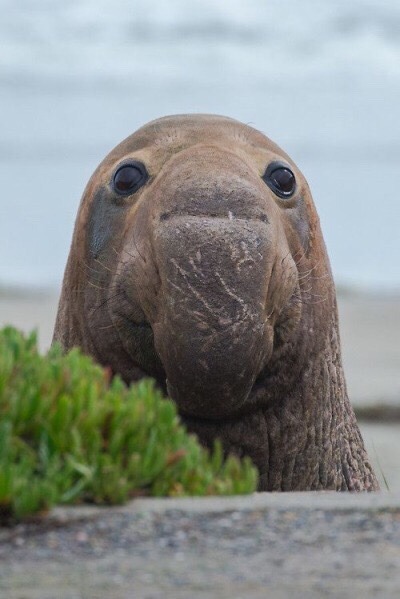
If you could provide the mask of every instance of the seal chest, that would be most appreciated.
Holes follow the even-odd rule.
[[[162,118],[143,127],[116,147],[95,170],[81,201],[63,285],[54,336],[66,350],[76,345],[121,376],[128,383],[150,375],[173,398],[186,425],[207,445],[220,438],[226,451],[249,455],[260,470],[260,490],[304,490],[308,489],[373,490],[378,488],[347,396],[341,362],[335,290],[316,211],[306,181],[292,160],[263,134],[232,119],[208,115],[187,115]]]

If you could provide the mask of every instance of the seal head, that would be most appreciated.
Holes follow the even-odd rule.
[[[206,115],[185,115],[163,118],[144,126],[114,149],[95,171],[83,195],[66,271],[54,337],[68,349],[76,344],[129,383],[149,375],[173,398],[185,423],[206,445],[221,437],[226,450],[251,456],[261,471],[261,488],[377,488],[346,393],[341,364],[334,285],[316,211],[305,179],[291,159],[263,134],[230,118]],[[356,474],[343,475],[343,456],[336,455],[327,467],[337,473],[308,472],[322,461],[324,438],[316,441],[315,432],[321,425],[321,416],[330,423],[339,406],[340,420],[349,424],[349,432],[336,440],[358,453]],[[284,463],[307,462],[307,473],[283,476],[282,467],[272,463],[280,451]]]

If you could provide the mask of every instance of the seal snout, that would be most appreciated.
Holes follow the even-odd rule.
[[[155,346],[167,376],[169,392],[183,413],[211,418],[229,415],[240,407],[246,401],[255,380],[270,355],[272,332],[265,311],[268,287],[266,274],[270,268],[270,243],[266,223],[258,219],[254,220],[179,214],[160,222],[154,241],[155,258],[161,276],[160,303],[157,321],[153,326]]]
[[[234,415],[245,403],[259,374],[264,368],[272,353],[274,332],[269,315],[269,282],[275,261],[277,228],[274,223],[274,211],[268,199],[269,195],[258,174],[251,171],[237,155],[214,148],[201,146],[174,158],[160,174],[152,189],[152,208],[147,221],[152,223],[151,262],[159,275],[159,287],[157,291],[157,305],[151,322],[154,336],[154,346],[166,376],[169,393],[183,413],[204,418],[219,418]],[[216,161],[219,165],[210,176],[210,170]]]

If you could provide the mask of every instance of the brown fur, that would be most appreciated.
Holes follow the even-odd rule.
[[[186,425],[208,446],[219,436],[226,450],[251,457],[260,471],[260,490],[374,490],[378,488],[346,391],[341,362],[335,291],[318,217],[305,179],[289,157],[261,133],[234,120],[216,116],[191,115],[162,118],[143,127],[115,148],[98,167],[87,186],[80,206],[65,276],[54,337],[67,350],[76,345],[129,382],[151,375],[172,396]],[[118,198],[109,184],[118,165],[128,158],[144,162],[151,178],[134,195]],[[280,200],[261,179],[267,165],[276,160],[287,162],[297,178],[297,192],[292,200]]]

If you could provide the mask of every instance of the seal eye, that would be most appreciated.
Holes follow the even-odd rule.
[[[267,168],[262,178],[265,182],[275,194],[282,198],[289,198],[294,194],[296,187],[296,180],[294,175],[290,168],[279,163],[272,163]]]
[[[135,192],[147,181],[148,177],[146,169],[142,163],[134,161],[134,162],[126,163],[118,168],[113,177],[112,184],[115,191],[120,195],[129,195]]]

